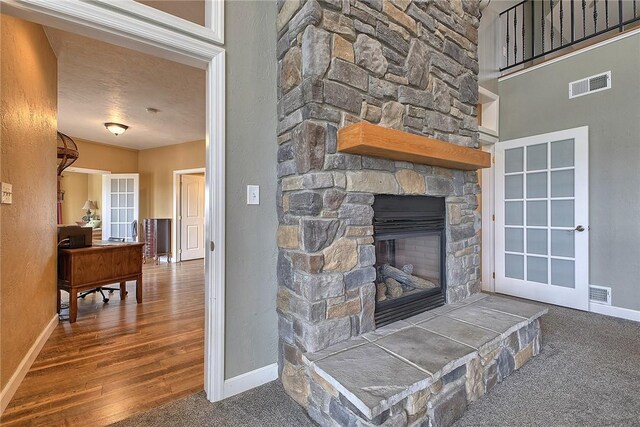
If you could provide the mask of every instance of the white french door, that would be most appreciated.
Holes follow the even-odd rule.
[[[497,143],[495,157],[496,197],[495,286],[496,292],[588,311],[588,274],[589,270],[588,221],[588,126]]]
[[[123,238],[127,241],[136,240],[136,232],[133,228],[137,226],[139,211],[139,174],[103,174],[103,216],[102,220],[103,240],[106,240],[112,237],[117,238]]]

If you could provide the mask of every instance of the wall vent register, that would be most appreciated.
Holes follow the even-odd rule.
[[[569,83],[569,97],[570,99],[604,90],[611,88],[611,71],[603,73],[579,80]]]
[[[602,304],[611,305],[611,288],[599,286],[591,285],[589,287],[589,298],[591,302]]]

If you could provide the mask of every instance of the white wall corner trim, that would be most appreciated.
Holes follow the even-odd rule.
[[[46,342],[58,324],[59,320],[58,314],[56,313],[42,331],[24,357],[11,377],[6,385],[0,393],[0,415],[3,413],[35,360]]]
[[[276,380],[278,377],[278,363],[273,363],[273,364],[242,374],[224,381],[224,397],[227,398],[267,383]]]
[[[614,317],[640,322],[640,311],[633,310],[624,308],[601,304],[591,302],[590,304],[589,311],[595,313],[601,314]]]

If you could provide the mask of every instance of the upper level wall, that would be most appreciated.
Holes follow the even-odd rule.
[[[640,311],[640,287],[637,279],[640,275],[637,238],[640,232],[640,199],[638,195],[640,176],[637,169],[640,162],[640,96],[640,33],[627,37],[501,81],[499,85],[500,97],[500,134],[502,141],[582,126],[589,126],[590,272],[590,284],[612,287],[612,305]],[[573,81],[610,70],[612,74],[612,89],[572,99],[568,99],[568,83]]]

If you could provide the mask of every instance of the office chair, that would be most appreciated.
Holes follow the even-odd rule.
[[[79,293],[78,298],[84,299],[87,295],[98,292],[102,295],[103,300],[104,304],[109,302],[109,298],[105,295],[104,291],[108,291],[110,295],[115,291],[119,291],[119,288],[105,287],[97,287],[97,288],[87,291]],[[126,238],[110,237],[109,236],[108,241],[111,242],[124,242]]]

